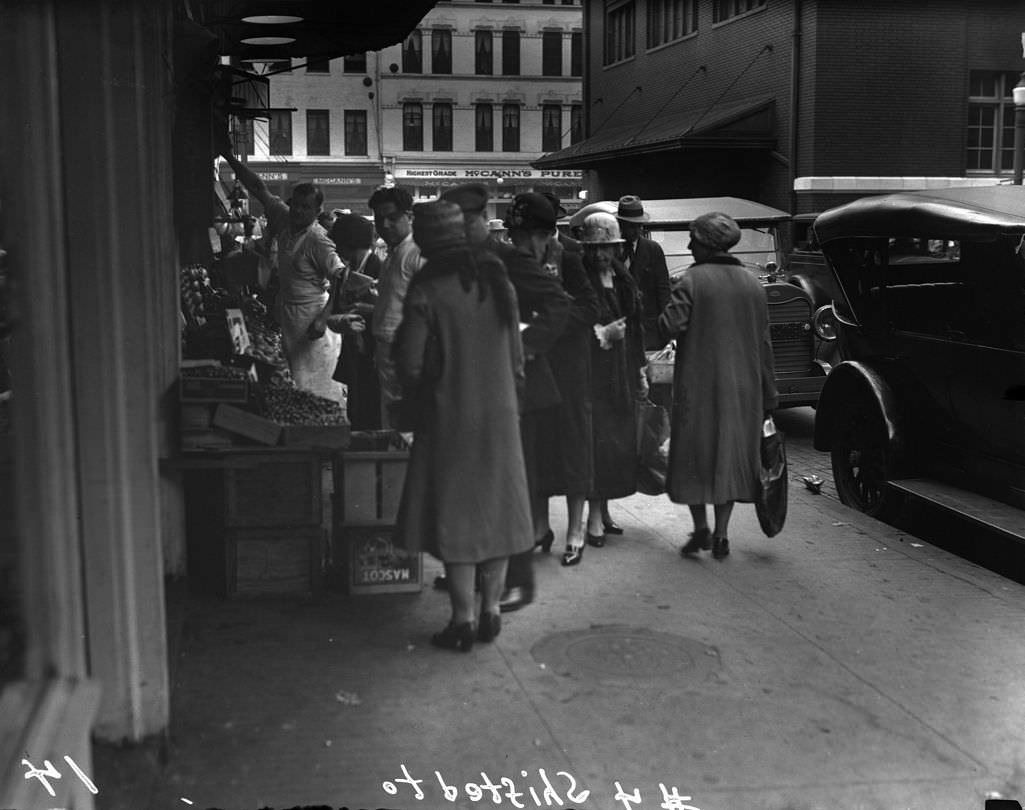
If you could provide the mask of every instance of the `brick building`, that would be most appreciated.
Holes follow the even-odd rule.
[[[514,194],[527,190],[549,190],[573,204],[581,187],[581,170],[535,169],[530,161],[582,138],[581,76],[584,67],[580,0],[512,2],[439,1],[404,42],[380,50],[317,63],[301,59],[258,66],[270,77],[270,120],[250,121],[242,138],[251,165],[279,195],[299,181],[318,182],[325,192],[325,207],[365,211],[372,188],[386,181],[409,187],[417,200],[434,198],[447,186],[472,181],[485,183],[491,192],[490,215],[499,217]]]
[[[1025,31],[1025,6],[1016,0],[984,0],[969,4],[952,0],[858,0],[616,0],[587,4],[584,19],[587,69],[583,91],[587,139],[535,161],[536,168],[584,168],[591,200],[636,193],[649,198],[726,195],[749,198],[797,213],[819,211],[861,195],[908,188],[1005,182],[1011,178],[1014,112],[1010,93],[1025,65],[1019,32]]]

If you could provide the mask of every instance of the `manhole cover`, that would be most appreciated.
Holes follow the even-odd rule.
[[[602,626],[553,634],[541,639],[531,650],[533,659],[555,673],[611,685],[641,685],[671,683],[678,684],[681,675],[698,682],[720,667],[718,652],[714,648],[697,641],[672,634],[622,626]]]

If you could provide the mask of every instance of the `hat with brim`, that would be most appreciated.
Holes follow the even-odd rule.
[[[621,236],[619,225],[616,218],[612,213],[597,212],[591,214],[584,220],[579,241],[584,245],[600,246],[621,244],[625,241]]]
[[[551,232],[555,230],[557,218],[549,199],[540,193],[530,192],[516,195],[506,214],[504,224],[511,231],[538,230]]]
[[[600,212],[614,214],[617,210],[617,203],[609,201],[599,201],[585,205],[578,210],[569,218],[569,225],[574,228],[578,227],[582,227],[585,219],[592,214]]]
[[[548,200],[552,207],[558,220],[567,217],[568,213],[562,205],[558,196],[550,192],[541,192],[542,195]]]
[[[639,197],[632,195],[627,195],[620,198],[617,208],[616,216],[620,221],[636,223],[649,222],[650,216],[644,212],[642,202]]]

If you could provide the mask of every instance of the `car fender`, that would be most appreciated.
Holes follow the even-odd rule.
[[[787,283],[791,284],[803,290],[806,294],[813,304],[813,311],[819,307],[830,303],[830,297],[827,291],[814,281],[803,275],[793,274],[787,279]]]
[[[857,361],[843,361],[832,368],[821,392],[817,406],[813,443],[816,450],[830,451],[837,426],[843,418],[846,404],[855,398],[867,399],[875,404],[881,417],[888,441],[896,453],[902,441],[903,432],[897,398],[891,386],[877,370]]]

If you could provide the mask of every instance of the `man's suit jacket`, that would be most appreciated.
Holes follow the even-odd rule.
[[[649,351],[660,349],[663,345],[658,335],[658,318],[669,302],[671,289],[665,255],[660,245],[654,241],[643,237],[638,237],[629,269],[639,287],[642,298],[642,321],[644,350]]]

